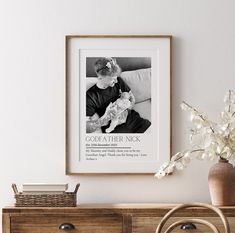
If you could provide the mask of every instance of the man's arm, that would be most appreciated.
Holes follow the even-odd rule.
[[[96,113],[92,116],[91,117],[87,116],[86,127],[86,131],[87,133],[91,133],[95,132],[95,131],[103,126],[109,125],[108,124],[110,120],[112,120],[115,115],[115,112],[111,110],[112,106],[112,103],[110,103],[106,109],[106,110],[103,116],[99,118],[98,114]]]
[[[95,132],[95,131],[103,126],[107,125],[110,119],[106,118],[99,118],[98,114],[95,113],[92,117],[85,117],[87,118],[86,125],[86,131],[87,133],[91,133]]]

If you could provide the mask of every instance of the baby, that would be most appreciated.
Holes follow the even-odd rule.
[[[125,123],[128,115],[128,109],[132,107],[132,102],[130,101],[131,95],[128,93],[130,92],[122,92],[120,96],[114,103],[110,103],[110,105],[106,108],[109,108],[109,111],[103,116],[101,117],[104,118],[108,116],[110,112],[114,113],[114,117],[112,117],[111,122],[109,128],[105,129],[106,133],[109,133],[113,131],[117,125],[119,125]]]

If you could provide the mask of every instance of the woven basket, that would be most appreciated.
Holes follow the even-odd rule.
[[[18,192],[18,190],[16,184],[12,184],[12,187],[15,194],[16,203],[15,204],[16,207],[75,207],[76,205],[76,195],[80,184],[77,184],[75,188],[74,192],[65,192],[61,194],[25,194],[21,192]]]

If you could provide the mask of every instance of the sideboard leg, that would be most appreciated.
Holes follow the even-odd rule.
[[[2,233],[10,233],[10,218],[9,214],[7,214],[3,213],[2,216]]]

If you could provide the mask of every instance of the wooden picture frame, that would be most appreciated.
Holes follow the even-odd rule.
[[[65,40],[65,110],[65,133],[65,165],[66,175],[87,174],[153,174],[161,163],[169,158],[171,153],[171,53],[172,35],[66,35]],[[122,68],[122,72],[114,85],[115,88],[122,80],[128,86],[136,99],[133,109],[127,109],[128,117],[122,126],[117,125],[111,133],[107,133],[102,127],[99,132],[88,132],[86,126],[88,111],[91,102],[87,96],[95,88],[89,89],[93,87],[97,88],[97,73],[94,72],[94,64],[98,64],[101,59],[110,59],[106,65],[100,69],[111,69],[110,61],[113,66],[117,64]],[[150,126],[141,131],[136,130],[137,126],[132,127],[133,131],[128,123],[136,119],[128,121],[134,111],[142,119],[146,120],[145,123],[150,122]],[[119,127],[125,131],[118,131]],[[94,105],[97,110],[98,106]],[[98,114],[98,118],[102,117]],[[110,90],[113,90],[109,85]],[[119,85],[119,90],[122,91]]]

